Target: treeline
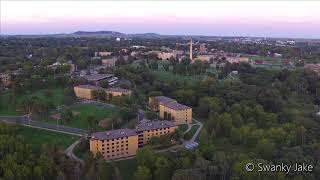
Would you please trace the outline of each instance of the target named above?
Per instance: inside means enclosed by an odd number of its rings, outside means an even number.
[[[159,80],[147,66],[129,67],[121,67],[119,76],[125,76],[132,81],[146,102],[148,95],[165,95],[176,99],[183,104],[191,106],[199,119],[205,124],[200,137],[200,148],[196,152],[202,163],[203,167],[193,166],[183,169],[177,170],[180,179],[212,179],[212,177],[226,179],[269,179],[285,179],[316,179],[320,176],[319,165],[319,156],[320,144],[318,140],[320,136],[320,126],[315,114],[319,103],[320,78],[315,73],[303,70],[271,70],[259,68],[253,68],[249,65],[244,63],[238,64],[227,64],[220,72],[223,77],[232,71],[239,71],[239,80],[222,80],[210,75],[202,81],[196,82],[192,85],[187,85],[176,80]],[[267,164],[294,164],[295,162],[312,164],[315,168],[312,173],[297,173],[291,172],[287,175],[283,173],[248,173],[244,170],[246,162],[263,162]],[[147,179],[154,179],[153,170],[142,167],[139,171],[150,172]],[[178,178],[177,174],[170,172],[170,177]],[[139,77],[138,73],[142,76],[144,81],[136,81]],[[150,74],[147,79],[144,74]]]
[[[81,171],[74,161],[71,160],[63,154],[62,149],[59,149],[59,147],[48,145],[43,145],[41,152],[34,152],[30,145],[26,144],[23,137],[19,135],[19,128],[18,126],[2,123],[0,123],[0,178],[5,180],[14,179],[18,180],[33,179],[56,179],[60,180],[69,179],[79,179],[81,176]]]

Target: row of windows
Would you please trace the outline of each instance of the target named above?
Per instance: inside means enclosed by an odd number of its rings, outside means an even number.
[[[109,144],[110,143],[106,144],[104,143],[106,142],[101,142],[105,144],[102,144],[102,146],[107,145],[107,146],[112,145],[114,145],[116,143],[113,143]],[[124,141],[121,141],[121,144],[124,143]],[[128,139],[126,142],[125,140],[125,143],[128,143]],[[117,145],[118,143],[119,145],[119,142],[116,142]]]
[[[122,138],[118,138],[107,140],[102,140],[102,143],[104,143],[104,141],[109,142],[110,141],[119,140],[128,139],[128,137],[120,137]]]
[[[113,150],[109,151],[104,151],[104,149],[102,149],[102,153],[107,152],[105,153],[115,152],[119,152],[120,150],[120,149]],[[124,151],[124,149],[125,148],[121,148],[121,152],[122,151]],[[127,148],[125,150],[128,150],[128,146]]]
[[[167,128],[162,128],[154,130],[149,130],[146,132],[150,132],[151,131],[152,132],[165,130],[170,129],[169,127]]]
[[[112,148],[110,149],[115,149],[115,146],[111,146],[113,147],[107,147],[107,149]],[[102,146],[102,150],[104,150],[104,146]],[[119,148],[120,146],[116,146],[116,148]],[[126,144],[126,147],[128,147],[128,144]],[[122,146],[120,147],[124,147],[124,145],[120,145]]]
[[[147,135],[149,138],[150,134],[152,136],[156,135],[160,135],[170,133],[170,131],[164,131],[166,132],[162,132],[158,133],[158,132],[149,134]]]

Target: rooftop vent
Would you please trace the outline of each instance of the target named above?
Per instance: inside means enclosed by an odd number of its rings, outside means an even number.
[[[161,124],[162,125],[164,125],[163,121]]]
[[[152,126],[152,123],[148,123],[148,126]]]
[[[122,131],[119,133],[123,135],[124,133],[124,131]]]
[[[110,134],[111,133],[107,132],[106,135],[109,136]]]

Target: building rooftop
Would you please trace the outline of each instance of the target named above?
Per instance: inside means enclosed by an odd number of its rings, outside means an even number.
[[[99,90],[103,90],[105,89],[99,86],[87,85],[78,85],[80,86],[76,86],[74,87],[86,89]]]
[[[174,102],[178,102],[176,100],[165,96],[156,96],[155,99],[160,103],[165,103]]]
[[[178,110],[190,109],[191,108],[187,106],[176,102],[164,102],[166,103],[161,103],[161,105],[165,106],[171,109]]]
[[[89,81],[97,81],[112,77],[115,75],[112,74],[94,74],[90,75],[85,75],[84,78]]]
[[[132,90],[120,88],[108,88],[105,90],[115,92],[127,93],[131,91]]]
[[[92,134],[92,138],[100,140],[108,140],[118,138],[124,137],[133,136],[137,135],[135,130],[126,128],[125,129],[109,130],[111,131],[97,132]]]
[[[140,122],[136,127],[136,131],[143,131],[156,129],[172,127],[176,126],[172,121],[162,120],[163,121],[158,120],[154,121],[143,119],[145,120],[140,121]]]

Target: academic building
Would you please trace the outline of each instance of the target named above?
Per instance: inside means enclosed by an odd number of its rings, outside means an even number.
[[[130,96],[131,94],[131,90],[119,88],[108,88],[106,89],[98,86],[88,85],[82,85],[78,86],[75,86],[74,89],[75,93],[78,98],[89,99],[94,99],[94,91],[96,91],[101,90],[106,92],[107,96],[107,98],[117,96],[126,96],[126,95]]]
[[[94,94],[93,96],[94,91],[100,90],[104,90],[104,89],[98,86],[88,85],[78,85],[80,86],[75,86],[74,89],[75,94],[78,98],[87,99],[94,99]]]
[[[136,129],[121,129],[113,130],[102,132],[93,133],[90,140],[90,150],[94,155],[99,152],[103,155],[106,160],[110,160],[133,156],[135,155],[139,147],[143,147],[150,140],[152,136],[157,136],[166,135],[174,132],[177,127],[173,122],[169,121],[152,121],[143,119],[136,127]]]
[[[172,120],[173,121],[177,124],[187,124],[192,123],[192,108],[181,104],[179,103],[175,100],[171,98],[163,96],[157,96],[155,97],[150,97],[149,100],[149,107],[154,111],[159,112],[159,116],[164,119]]]

